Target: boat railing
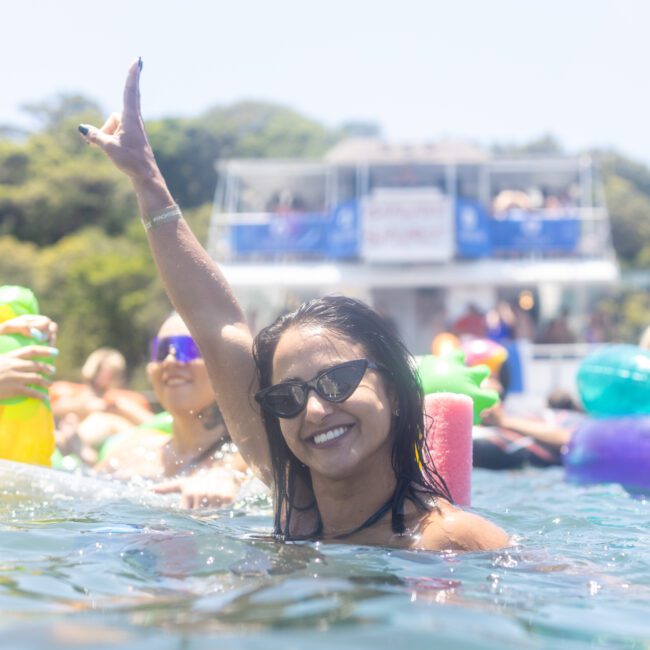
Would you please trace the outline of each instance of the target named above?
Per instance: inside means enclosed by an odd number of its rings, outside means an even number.
[[[295,261],[303,260],[334,261],[343,260],[363,262],[363,225],[358,214],[354,211],[347,218],[341,210],[280,214],[270,212],[215,212],[211,220],[208,249],[215,258],[228,262],[281,262],[288,259]],[[466,241],[475,242],[474,233],[461,232],[457,219],[454,235],[455,251],[450,261],[481,259],[550,259],[613,258],[609,217],[604,207],[585,207],[524,212],[519,211],[503,218],[490,217],[477,249],[472,243],[467,248]]]
[[[523,393],[529,398],[534,399],[541,403],[545,401],[549,394],[556,389],[565,390],[575,397],[577,396],[576,376],[583,359],[603,344],[596,343],[539,344],[521,340],[516,343],[521,363],[523,384]]]

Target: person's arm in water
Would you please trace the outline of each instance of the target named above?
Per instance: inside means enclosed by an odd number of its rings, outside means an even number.
[[[219,405],[232,438],[251,467],[268,484],[272,479],[269,447],[260,416],[251,394],[258,382],[252,354],[252,336],[242,310],[222,272],[199,243],[184,220],[178,219],[156,224],[148,230],[148,240],[168,295],[201,349]],[[100,129],[85,125],[79,127],[88,142],[99,147],[132,182],[143,219],[147,220],[176,204],[158,167],[147,137],[141,115],[139,83],[141,65],[134,61],[128,73],[124,94],[124,107],[121,115],[113,114]]]
[[[511,430],[534,439],[539,442],[556,447],[560,448],[569,443],[571,436],[571,430],[565,427],[555,424],[519,416],[514,416],[507,413],[500,405],[494,408],[483,412],[482,417],[482,423],[488,426],[495,426]]]

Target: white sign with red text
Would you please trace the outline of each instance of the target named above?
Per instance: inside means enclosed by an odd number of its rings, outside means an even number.
[[[368,262],[392,262],[396,263],[411,262],[440,262],[452,260],[454,253],[454,224],[453,203],[450,197],[444,195],[435,188],[413,188],[383,189],[374,190],[372,194],[363,199],[361,204],[362,224],[362,258]]]

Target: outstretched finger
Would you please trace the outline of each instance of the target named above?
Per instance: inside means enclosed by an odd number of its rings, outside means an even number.
[[[94,144],[104,151],[113,141],[113,136],[105,133],[93,126],[86,124],[81,124],[77,127],[79,131],[88,144]]]
[[[50,386],[52,382],[49,378],[45,377],[37,373],[42,369],[36,368],[34,372],[27,372],[22,375],[21,379],[27,386],[34,387],[38,387],[46,389]]]
[[[45,393],[29,386],[20,386],[15,388],[14,392],[16,397],[27,397],[40,400],[44,402],[49,399],[47,393]]]
[[[124,121],[129,121],[139,119],[141,110],[140,105],[140,91],[139,87],[140,73],[142,66],[142,61],[140,57],[138,60],[133,62],[128,73],[124,91],[124,98],[123,117]]]
[[[29,345],[15,350],[7,354],[17,358],[26,359],[45,358],[52,359],[57,357],[59,353],[58,349],[49,346]]]

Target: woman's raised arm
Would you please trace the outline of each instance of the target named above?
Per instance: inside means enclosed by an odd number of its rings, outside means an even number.
[[[252,336],[241,309],[220,269],[202,247],[177,209],[157,164],[148,140],[141,115],[139,83],[142,63],[139,59],[129,69],[124,92],[124,105],[121,115],[113,114],[100,129],[87,125],[80,125],[79,130],[88,142],[99,147],[121,171],[128,175],[133,184],[152,253],[168,295],[201,349],[218,403],[232,437],[246,461],[265,482],[271,482],[271,466],[267,439],[258,411],[251,394],[257,383],[252,351]]]

